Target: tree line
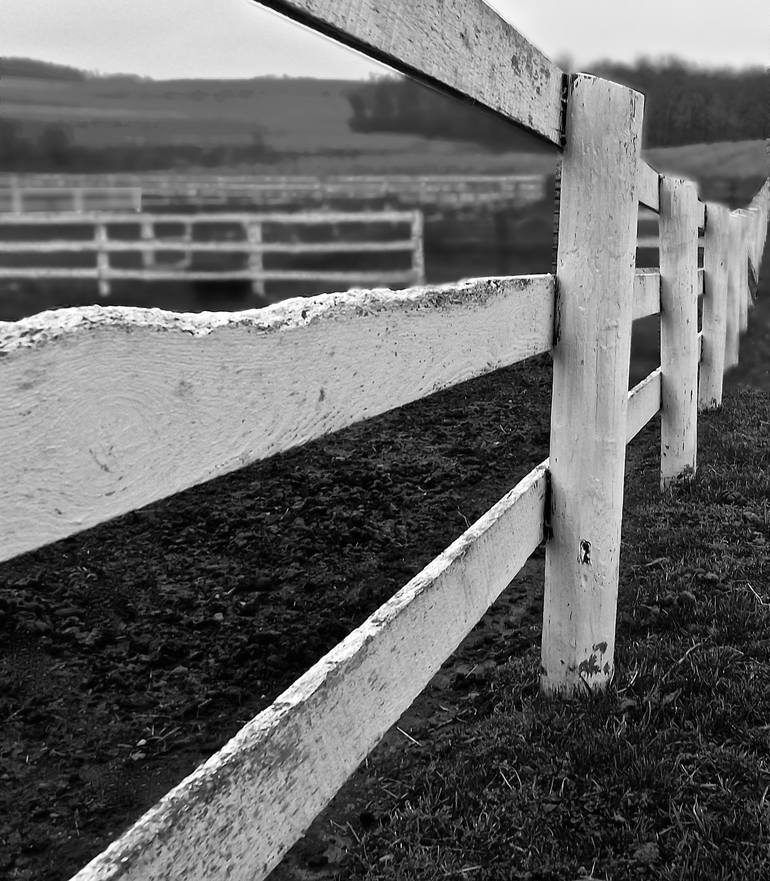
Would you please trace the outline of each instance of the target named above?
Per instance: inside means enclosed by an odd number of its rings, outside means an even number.
[[[69,126],[58,123],[49,123],[33,134],[20,121],[0,118],[0,170],[15,172],[44,172],[53,170],[66,173],[135,172],[189,166],[214,167],[252,162],[268,162],[277,160],[275,152],[265,144],[261,131],[254,132],[250,143],[240,145],[163,144],[120,144],[92,147],[77,143]]]
[[[623,84],[645,93],[645,146],[654,147],[731,140],[761,139],[768,136],[768,107],[770,103],[770,73],[760,68],[733,70],[697,68],[672,58],[655,61],[643,59],[632,65],[607,62],[596,63],[588,72]],[[352,113],[350,127],[357,132],[394,132],[416,134],[427,137],[474,141],[492,150],[526,149],[528,143],[535,147],[535,139],[514,129],[493,114],[483,111],[469,103],[443,95],[410,79],[389,77],[368,82],[349,91],[348,98]]]

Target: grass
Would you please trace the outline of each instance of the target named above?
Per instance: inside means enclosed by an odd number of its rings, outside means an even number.
[[[730,394],[720,412],[700,418],[699,469],[694,480],[661,494],[658,489],[656,428],[649,426],[635,443],[641,446],[627,482],[615,679],[605,694],[589,699],[561,701],[540,697],[537,686],[538,650],[532,649],[500,668],[478,699],[476,720],[421,736],[420,742],[370,757],[367,783],[368,801],[353,834],[342,877],[364,881],[452,879],[614,879],[757,879],[770,877],[770,436],[770,398],[746,387]]]

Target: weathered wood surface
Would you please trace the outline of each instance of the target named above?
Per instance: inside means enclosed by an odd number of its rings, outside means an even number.
[[[246,724],[228,744],[177,786],[110,847],[76,875],[73,881],[219,881],[257,881],[264,878],[388,729],[419,694],[446,659],[514,577],[543,538],[547,463],[542,463],[384,605],[289,688],[270,707]]]
[[[703,304],[702,324],[704,337],[702,363],[699,376],[698,403],[699,410],[706,411],[720,407],[722,399],[727,311],[727,269],[729,234],[729,210],[724,206],[710,203],[707,207],[707,216],[704,247],[705,293]]]
[[[0,559],[5,559],[79,531],[179,491],[486,372],[552,348],[554,283],[552,275],[474,280],[447,286],[390,291],[361,291],[294,299],[253,312],[180,314],[151,310],[91,307],[44,313],[17,323],[0,323],[0,475],[5,500],[0,512]]]
[[[741,252],[741,219],[738,212],[734,211],[730,213],[729,226],[728,265],[728,287],[724,366],[726,371],[739,363],[740,339],[740,299],[743,295],[741,262],[744,258]]]
[[[698,230],[701,234],[705,229],[706,209],[706,204],[697,200],[695,211]],[[696,200],[697,198],[697,189],[696,191]]]
[[[562,164],[557,263],[559,286],[553,355],[554,367],[550,444],[552,539],[547,543],[541,686],[547,693],[578,692],[604,687],[612,678],[625,458],[629,363],[635,277],[635,253],[638,206],[637,183],[643,107],[642,96],[622,86],[580,74],[571,81],[567,105],[566,142]]]
[[[663,176],[660,189],[661,354],[662,380],[661,463],[661,488],[679,478],[694,475],[696,467],[697,444],[698,322],[697,308],[698,286],[698,205],[696,189],[692,182]]]
[[[760,216],[757,225],[754,262],[757,272],[757,276],[761,264],[766,239],[768,223],[768,214],[770,207],[770,178],[767,178],[763,185],[753,198],[749,206],[750,210],[758,209]]]
[[[750,216],[747,210],[740,209],[736,211],[740,221],[740,234],[738,262],[740,275],[739,279],[738,322],[740,333],[745,333],[748,328],[748,310],[750,295],[749,288],[748,265],[750,248],[749,247],[749,232]]]
[[[271,8],[397,69],[467,97],[559,145],[561,137],[563,72],[482,0],[422,0],[418,3],[405,3],[400,0],[258,0],[261,5]]]
[[[659,238],[656,236],[640,236],[637,241],[637,248],[654,249],[658,249],[659,245]],[[699,246],[703,246],[705,241],[702,237],[698,239]]]
[[[767,227],[767,216],[766,212],[760,204],[756,206],[751,206],[748,210],[752,217],[752,228],[750,242],[750,257],[755,280],[759,278],[763,252],[762,247],[761,233],[763,224]]]
[[[636,269],[634,282],[633,321],[641,318],[660,313],[660,270],[655,268]],[[697,269],[697,279],[696,283],[698,296],[701,296],[704,292],[705,279],[704,268]]]
[[[656,212],[659,210],[659,173],[641,159],[638,166],[637,181],[638,200],[641,204]]]
[[[637,320],[651,315],[660,314],[660,273],[658,269],[639,269],[635,270],[632,319]]]
[[[630,442],[639,432],[659,411],[661,407],[661,368],[659,367],[629,391],[628,402],[626,433],[626,443]]]

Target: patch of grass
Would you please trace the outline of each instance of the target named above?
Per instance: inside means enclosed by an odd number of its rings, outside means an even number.
[[[479,694],[477,720],[421,738],[421,746],[370,758],[370,801],[341,877],[371,881],[421,879],[543,879],[757,879],[770,877],[770,500],[770,398],[761,392],[742,388],[728,396],[721,411],[700,418],[699,471],[692,481],[661,494],[658,489],[655,428],[647,428],[638,442],[646,447],[628,473],[615,679],[606,693],[590,699],[559,701],[540,697],[537,684],[538,652],[534,649],[497,670],[486,694]]]

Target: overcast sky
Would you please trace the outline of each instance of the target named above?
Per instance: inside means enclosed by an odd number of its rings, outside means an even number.
[[[129,72],[155,77],[251,77],[265,74],[356,78],[384,70],[354,53],[275,15],[251,0],[0,0],[0,55],[32,57],[103,72]],[[569,55],[576,70],[600,59],[631,61],[642,55],[655,56],[673,54],[698,64],[740,67],[768,64],[770,29],[767,0],[561,0],[490,0],[489,4],[555,61]]]

